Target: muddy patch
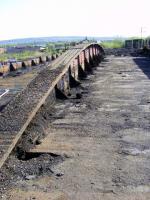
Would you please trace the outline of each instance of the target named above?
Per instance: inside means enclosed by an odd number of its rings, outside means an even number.
[[[25,181],[32,180],[36,180],[37,178],[45,176],[45,175],[52,176],[52,175],[57,176],[57,174],[55,174],[51,168],[52,168],[52,166],[64,161],[65,159],[65,157],[53,154],[41,154],[35,153],[35,154],[29,153],[31,154],[27,154],[25,158],[23,160],[21,159],[17,159],[13,154],[5,165],[0,173],[0,186],[1,184],[0,193],[2,194],[10,188],[16,186],[14,187],[19,187],[20,183],[20,182]]]

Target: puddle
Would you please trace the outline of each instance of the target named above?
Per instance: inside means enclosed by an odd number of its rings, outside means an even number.
[[[145,193],[150,192],[150,185],[141,185],[139,186],[127,186],[127,190],[129,190],[131,192],[136,192]]]
[[[113,112],[120,110],[120,108],[108,108],[102,107],[97,109],[99,110],[97,111],[101,111],[110,112],[108,111]]]
[[[130,148],[132,149],[125,149],[121,152],[128,155],[129,155],[138,156],[136,155],[149,154],[150,153],[150,149],[141,150],[134,148]]]
[[[69,110],[72,111],[82,111],[80,110],[86,109],[87,105],[86,107],[86,104],[74,104],[76,105],[70,106]]]

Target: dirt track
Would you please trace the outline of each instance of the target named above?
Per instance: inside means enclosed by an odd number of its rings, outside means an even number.
[[[31,151],[36,152],[46,152],[61,155],[65,155],[65,160],[56,165],[52,166],[52,175],[43,174],[42,176],[28,178],[31,180],[18,180],[14,185],[14,189],[8,192],[11,199],[17,199],[21,200],[30,199],[38,199],[42,200],[53,199],[82,200],[146,200],[150,199],[150,137],[149,133],[150,129],[150,67],[150,60],[145,58],[119,57],[108,56],[93,73],[87,79],[83,81],[82,86],[79,90],[82,94],[82,99],[70,99],[63,102],[59,102],[55,105],[56,113],[55,119],[49,121],[49,127],[46,131],[48,134],[41,144]]]

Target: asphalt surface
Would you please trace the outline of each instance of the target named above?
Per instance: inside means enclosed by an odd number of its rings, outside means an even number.
[[[86,80],[82,81],[82,87],[78,88],[78,92],[81,92],[82,99],[70,99],[65,101],[59,102],[55,105],[56,113],[52,120],[48,120],[47,137],[36,148],[31,151],[36,152],[51,153],[59,155],[65,155],[66,159],[51,168],[53,175],[43,175],[39,177],[30,178],[30,180],[20,180],[15,183],[12,191],[9,191],[9,199],[37,199],[44,200],[53,198],[42,196],[38,196],[39,192],[43,194],[49,194],[49,192],[61,193],[62,197],[57,199],[78,200],[146,200],[150,199],[150,106],[150,59],[148,58],[126,56],[122,57],[108,56]],[[34,195],[30,193],[34,190]]]
[[[54,170],[62,172],[65,175],[59,180],[55,179],[52,184],[54,188],[58,188],[58,190],[66,192],[71,200],[81,200],[85,199],[92,200],[97,200],[101,199],[106,200],[135,200],[146,200],[150,199],[150,114],[150,58],[145,58],[119,57],[109,56],[103,61],[94,73],[83,84],[83,98],[75,105],[71,103],[69,107],[66,103],[66,114],[63,119],[59,119],[53,122],[52,126],[48,132],[54,139],[49,139],[50,143],[56,142],[57,150],[64,145],[66,149],[66,154],[71,156],[69,159],[57,166]],[[47,145],[48,150],[52,148]]]

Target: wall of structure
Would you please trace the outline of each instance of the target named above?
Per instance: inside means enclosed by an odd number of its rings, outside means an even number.
[[[97,44],[89,44],[85,45],[80,45],[76,47],[69,50],[54,61],[49,65],[48,65],[28,84],[24,90],[17,94],[1,112],[0,129],[0,138],[4,138],[0,142],[3,147],[4,151],[1,151],[0,158],[0,169],[6,160],[21,138],[23,134],[36,115],[37,115],[40,109],[46,102],[49,96],[52,102],[55,98],[68,98],[70,88],[77,86],[79,84],[79,80],[91,71],[93,67],[97,66],[103,58],[104,52],[102,48]],[[22,65],[20,63],[13,65],[15,70]],[[36,63],[39,60],[32,60]],[[7,138],[3,136],[7,134]],[[33,63],[30,61],[31,65]]]
[[[2,75],[11,72],[9,71],[14,71],[22,68],[36,66],[36,65],[45,64],[47,62],[49,62],[56,59],[57,56],[58,58],[58,55],[54,55],[50,56],[43,56],[34,58],[21,61],[12,62],[8,62],[0,63],[0,75]]]
[[[125,48],[142,49],[140,48],[144,48],[142,47],[147,46],[149,48],[150,47],[149,43],[150,45],[149,40],[139,39],[134,39],[132,40],[126,40],[125,43]]]

